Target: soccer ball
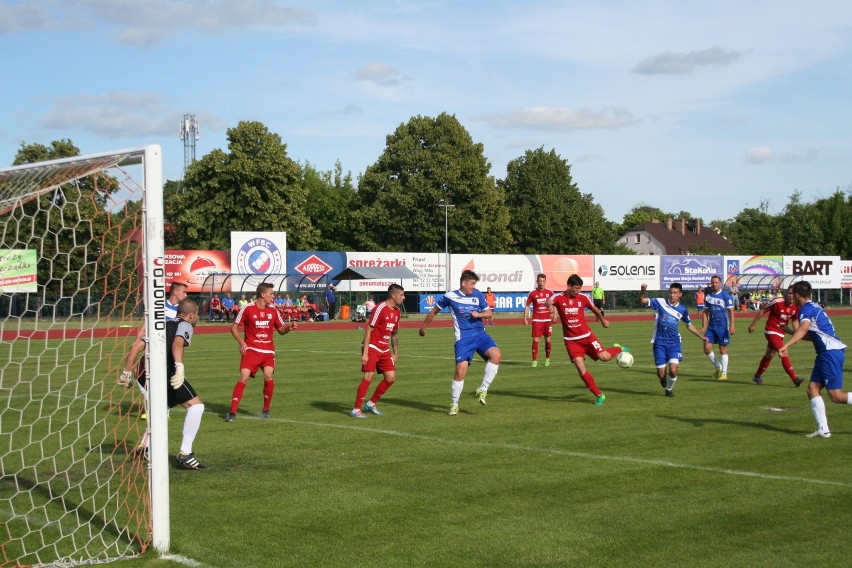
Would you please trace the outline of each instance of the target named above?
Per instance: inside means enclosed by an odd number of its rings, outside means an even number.
[[[634,357],[631,353],[626,351],[622,351],[616,358],[617,364],[622,368],[629,368],[633,365],[634,361]]]

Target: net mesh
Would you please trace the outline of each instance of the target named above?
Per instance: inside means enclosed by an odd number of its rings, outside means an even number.
[[[150,540],[147,460],[135,451],[146,430],[140,393],[115,384],[136,329],[142,321],[141,244],[143,213],[142,167],[128,155],[115,154],[21,166],[0,171],[0,469],[0,566],[35,565],[69,565],[110,561],[144,552]]]

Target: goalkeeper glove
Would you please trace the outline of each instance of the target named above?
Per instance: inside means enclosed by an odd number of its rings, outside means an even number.
[[[180,388],[183,384],[185,380],[184,369],[183,363],[175,363],[176,372],[170,379],[170,384],[172,388],[176,390]]]
[[[134,383],[134,379],[132,371],[125,370],[121,374],[118,380],[118,384],[126,388],[132,387]]]

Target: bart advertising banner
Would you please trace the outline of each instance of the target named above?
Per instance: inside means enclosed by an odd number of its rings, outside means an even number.
[[[165,250],[166,287],[170,286],[173,281],[184,282],[188,284],[188,292],[202,292],[203,284],[209,275],[217,273],[230,273],[230,261],[228,252],[224,251],[204,250]],[[224,285],[228,288],[216,289],[215,292],[221,292],[230,291],[230,280]],[[212,292],[209,287],[206,292]],[[216,287],[221,288],[221,284]]]
[[[784,256],[784,274],[802,276],[802,279],[808,281],[815,288],[839,289],[841,285],[841,261],[839,256]]]
[[[639,290],[642,284],[647,284],[649,290],[660,290],[660,256],[640,255],[595,255],[595,281],[599,282],[603,289],[616,291]]]
[[[286,232],[231,232],[231,268],[234,273],[249,275],[249,277],[235,278],[232,287],[234,292],[253,292],[259,283],[266,282],[272,283],[278,289],[285,281],[286,268]]]
[[[708,286],[712,276],[717,275],[721,278],[725,278],[724,258],[720,256],[685,256],[667,255],[661,257],[661,289],[667,289],[673,282],[679,282],[685,290],[702,288]]]

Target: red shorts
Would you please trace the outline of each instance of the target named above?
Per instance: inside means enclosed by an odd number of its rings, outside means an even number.
[[[778,335],[766,333],[765,336],[767,340],[768,346],[773,350],[778,352],[784,343],[784,338]]]
[[[582,358],[587,356],[596,361],[599,359],[599,354],[606,350],[592,332],[585,338],[574,340],[565,340],[564,342],[570,358],[572,361],[577,358]]]
[[[368,360],[366,365],[362,365],[362,372],[375,372],[384,373],[392,371],[395,371],[395,363],[389,350],[381,353],[378,349],[368,348]]]
[[[248,348],[242,356],[240,364],[240,369],[250,369],[250,377],[255,377],[258,369],[268,367],[275,368],[275,353],[263,353]]]
[[[552,336],[552,330],[553,326],[551,321],[543,322],[538,322],[534,320],[532,322],[532,337],[535,338],[544,336],[548,337]]]

